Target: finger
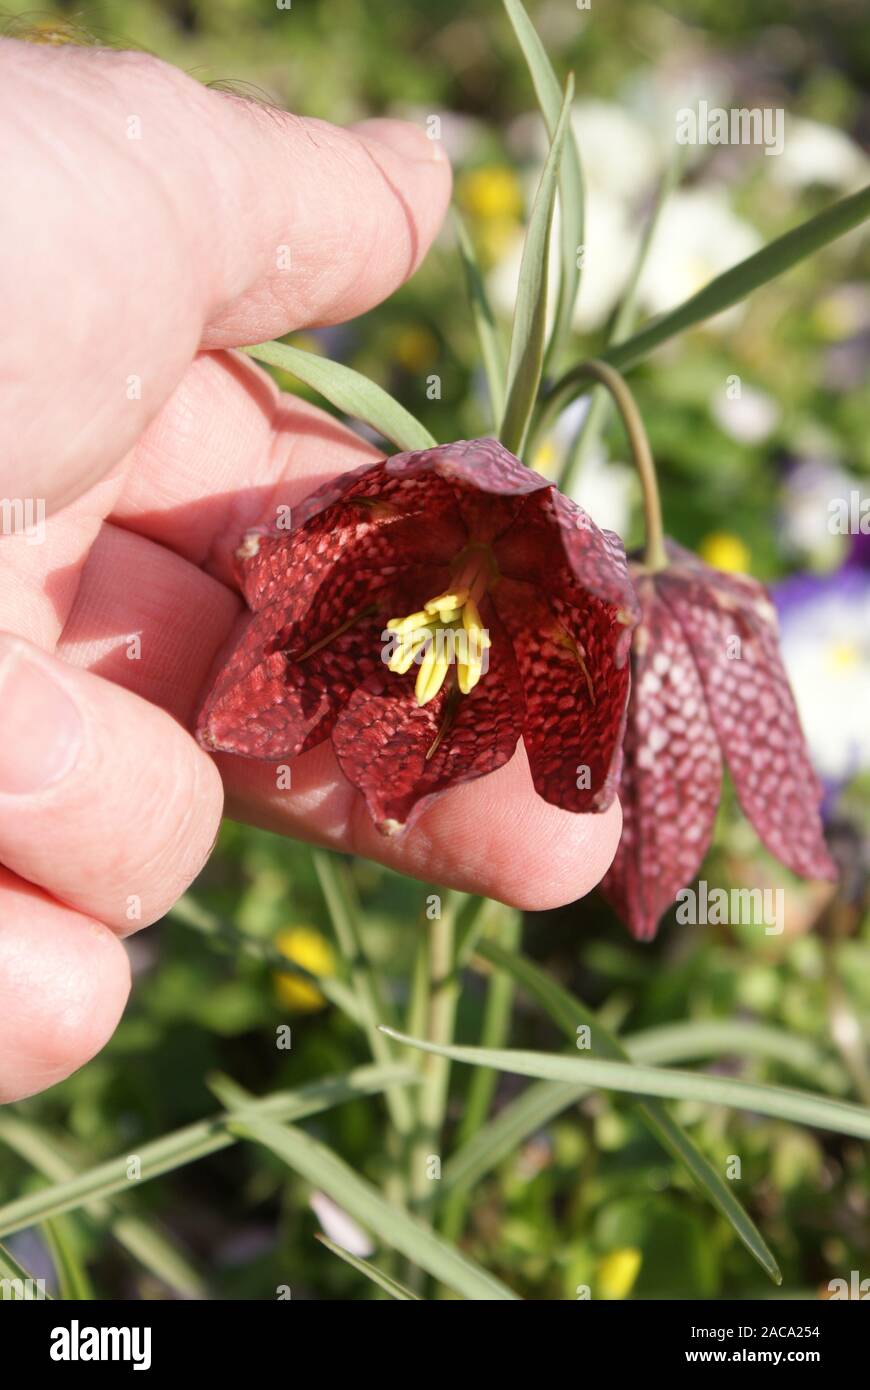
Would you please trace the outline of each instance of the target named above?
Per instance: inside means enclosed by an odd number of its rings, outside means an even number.
[[[79,670],[8,634],[0,634],[0,712],[4,733],[0,746],[0,858],[10,869],[69,904],[126,933],[160,917],[192,881],[204,863],[217,832],[222,808],[221,782],[210,760],[169,714],[116,685]]]
[[[51,1086],[84,1064],[101,1049],[114,1030],[129,994],[130,976],[126,953],[115,935],[106,926],[50,899],[45,893],[0,868],[0,1104],[16,1100]]]
[[[337,322],[377,303],[414,270],[431,242],[446,208],[451,178],[439,144],[388,121],[367,132],[344,131],[215,93],[148,55],[36,46],[0,40],[0,168],[18,196],[7,202],[0,293],[8,323],[28,323],[28,334],[8,334],[0,343],[2,495],[43,498],[59,508],[123,458],[175,385],[197,348],[264,340],[304,324]],[[53,382],[49,401],[42,384]]]
[[[585,815],[566,812],[543,801],[534,790],[524,750],[520,747],[510,763],[484,778],[455,787],[438,798],[409,830],[393,839],[383,837],[375,827],[360,795],[345,781],[328,742],[290,764],[292,785],[285,790],[286,771],[278,777],[280,767],[220,754],[217,758],[226,789],[227,813],[262,828],[371,858],[411,877],[494,898],[524,910],[547,910],[576,900],[598,884],[614,858],[621,830],[621,810],[617,801],[603,814]]]
[[[219,352],[199,355],[133,452],[132,463],[111,513],[112,519],[170,548],[229,584],[233,582],[232,556],[246,528],[276,520],[279,507],[293,507],[330,477],[382,457],[381,453],[321,409],[294,396],[282,394],[271,379],[257,364],[241,355]]]

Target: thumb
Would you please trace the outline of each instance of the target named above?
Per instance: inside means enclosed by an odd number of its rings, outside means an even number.
[[[149,55],[41,46],[0,39],[0,166],[19,193],[4,206],[0,263],[0,294],[11,330],[0,343],[0,494],[43,498],[55,510],[85,490],[121,459],[164,403],[199,347],[235,346],[267,339],[300,326],[338,322],[372,307],[412,273],[430,245],[445,212],[450,190],[449,167],[437,142],[401,122],[377,121],[346,131],[209,90]]]

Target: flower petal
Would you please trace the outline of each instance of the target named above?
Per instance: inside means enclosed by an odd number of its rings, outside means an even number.
[[[236,555],[236,576],[249,607],[256,611],[278,598],[288,606],[288,622],[302,615],[321,584],[342,555],[353,553],[361,574],[376,575],[387,562],[400,569],[413,564],[448,563],[468,541],[451,487],[435,474],[406,478],[388,473],[385,462],[357,469],[325,485],[293,510],[291,529],[256,528],[247,532]]]
[[[386,471],[399,479],[434,475],[450,484],[470,539],[487,544],[514,521],[529,494],[552,491],[553,484],[531,469],[526,467],[496,440],[485,438],[471,441],[462,440],[430,449],[396,455],[387,461]]]
[[[612,865],[600,889],[639,940],[652,940],[660,918],[677,895],[696,875],[711,840],[719,799],[722,763],[697,667],[678,619],[656,595],[652,580],[644,579],[637,586],[644,608],[632,655],[632,684],[619,793],[623,812],[623,833]]]
[[[523,734],[535,789],[546,801],[573,812],[606,810],[616,793],[629,683],[629,665],[620,659],[625,629],[613,621],[611,608],[587,593],[582,610],[560,601],[557,611],[535,587],[503,577],[492,592],[496,609],[509,634],[524,688],[526,709]]]
[[[622,661],[627,658],[630,641],[630,631],[638,619],[639,612],[622,542],[614,533],[599,529],[582,508],[558,492],[537,492],[526,500],[512,527],[498,537],[493,549],[501,574],[535,584],[547,594],[558,594],[580,609],[588,592],[613,607],[625,631],[620,653]]]
[[[375,581],[357,569],[355,551],[338,562],[300,619],[293,621],[293,606],[285,608],[277,601],[255,615],[219,676],[202,709],[197,724],[197,737],[206,747],[270,761],[295,757],[328,738],[339,712],[357,685],[371,674],[383,669],[383,630],[393,607],[414,604],[446,579],[446,569],[425,567],[395,574],[388,567]]]
[[[780,656],[775,611],[762,585],[742,577],[739,585],[721,583],[724,577],[712,569],[701,575],[695,566],[668,570],[658,577],[660,594],[677,617],[696,660],[716,732],[742,808],[770,852],[795,873],[812,878],[836,878],[837,871],[825,847],[819,810],[823,793],[809,759],[795,704]]]
[[[396,833],[414,822],[433,798],[451,786],[486,775],[511,760],[522,730],[523,694],[508,641],[484,600],[484,620],[488,625],[494,642],[488,653],[490,667],[469,695],[451,696],[446,687],[427,705],[418,707],[414,694],[415,670],[402,677],[385,672],[373,674],[350,696],[333,730],[333,744],[344,775],[364,794],[372,818],[384,833]]]
[[[281,643],[285,641],[276,604],[255,615],[207,698],[197,720],[196,737],[208,749],[272,761],[293,758],[327,739],[341,707],[364,675],[380,665],[383,613],[369,614],[302,662],[292,662]],[[298,625],[289,631],[298,651],[303,652]]]

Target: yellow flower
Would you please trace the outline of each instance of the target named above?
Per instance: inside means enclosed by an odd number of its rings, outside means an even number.
[[[335,973],[335,956],[330,943],[315,929],[304,925],[285,929],[278,933],[274,944],[280,953],[317,976],[329,977]],[[315,1012],[326,1005],[326,998],[315,985],[300,977],[276,972],[275,976],[276,992],[281,1003],[294,1012],[301,1013]]]
[[[398,365],[409,372],[422,372],[437,360],[438,352],[438,342],[429,330],[420,326],[406,326],[397,332],[393,341],[393,356]]]
[[[514,171],[507,166],[489,165],[465,172],[459,180],[459,199],[462,206],[474,217],[487,220],[498,219],[519,219],[523,210],[523,198],[521,186]]]
[[[536,451],[532,462],[534,469],[546,477],[551,478],[555,476],[557,466],[560,461],[558,452],[554,443],[550,438],[542,442]]]
[[[727,532],[714,532],[707,535],[700,544],[699,551],[701,558],[709,565],[718,570],[731,573],[745,573],[749,571],[751,557],[748,548],[738,536]]]
[[[641,1251],[634,1247],[627,1247],[610,1252],[600,1260],[597,1269],[597,1285],[600,1295],[606,1299],[624,1299],[630,1294],[640,1270],[642,1259]]]

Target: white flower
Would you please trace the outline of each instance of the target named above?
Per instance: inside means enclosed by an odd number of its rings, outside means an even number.
[[[724,193],[718,189],[700,187],[673,193],[664,206],[639,286],[639,299],[652,314],[666,312],[702,288],[712,279],[759,249],[762,240],[754,228],[734,214]],[[732,309],[706,322],[723,328],[736,312]]]
[[[737,442],[749,445],[761,443],[769,437],[779,421],[780,409],[775,400],[764,392],[743,384],[738,397],[731,396],[724,387],[713,394],[710,404],[712,416],[721,429]]]
[[[794,117],[789,114],[786,119],[784,148],[782,154],[771,161],[771,176],[774,182],[790,189],[798,189],[815,184],[845,190],[862,186],[867,182],[870,171],[870,162],[861,149],[848,135],[828,124]]]
[[[324,1193],[315,1190],[309,1198],[309,1205],[317,1217],[326,1236],[343,1249],[360,1258],[367,1258],[374,1252],[374,1246],[369,1237],[346,1212]]]

